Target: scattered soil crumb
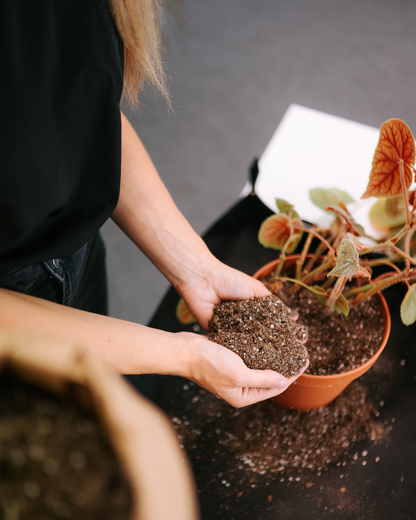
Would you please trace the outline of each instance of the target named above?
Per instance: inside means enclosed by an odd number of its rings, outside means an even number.
[[[79,520],[93,520],[97,519],[118,520],[129,518],[132,510],[132,492],[112,447],[105,429],[97,417],[69,400],[61,399],[37,386],[21,380],[7,369],[0,374],[0,518],[22,520],[75,518]]]
[[[264,298],[256,298],[240,301],[224,301],[215,306],[212,320],[209,325],[210,329],[208,339],[222,345],[238,354],[249,368],[262,370],[267,369],[275,370],[286,377],[296,375],[305,364],[308,358],[308,353],[304,344],[307,334],[304,326],[294,321],[294,313],[276,295]]]

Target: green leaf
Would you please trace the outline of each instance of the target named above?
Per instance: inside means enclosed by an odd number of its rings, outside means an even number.
[[[342,314],[347,317],[349,313],[349,305],[347,299],[341,294],[336,301],[334,305],[334,310]],[[329,299],[332,289],[326,291],[321,288],[323,293],[318,294],[315,292],[316,297],[319,303],[325,306]],[[314,286],[314,288],[318,288],[320,286]]]
[[[311,287],[311,290],[317,295],[321,295],[325,296],[327,295],[327,291],[322,287],[317,285],[315,285]]]
[[[279,214],[288,214],[292,209],[292,215],[291,213],[292,218],[295,218],[300,219],[299,215],[294,209],[294,205],[293,205],[289,203],[285,200],[276,198],[275,200],[276,206],[279,212]]]
[[[347,317],[349,313],[349,304],[347,300],[344,295],[341,294],[336,301],[334,305],[334,309],[338,312],[343,314],[343,315]]]
[[[338,206],[342,204],[352,203],[356,201],[346,192],[339,190],[335,188],[326,189],[318,188],[310,190],[309,194],[312,202],[321,209],[324,210],[329,206]]]
[[[402,302],[400,309],[401,318],[404,325],[408,326],[413,324],[416,320],[416,284],[413,284],[408,291],[405,297]]]
[[[381,198],[372,206],[369,212],[369,220],[376,229],[389,230],[404,225],[406,221],[402,195],[391,199]]]
[[[328,276],[347,277],[351,277],[358,273],[360,267],[359,262],[359,256],[357,251],[353,242],[346,238],[344,238],[341,242],[338,252],[336,264],[334,268],[328,273]]]

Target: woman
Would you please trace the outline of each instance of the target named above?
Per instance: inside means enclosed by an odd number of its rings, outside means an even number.
[[[147,81],[167,95],[160,57],[158,6],[151,0],[111,0],[110,6],[103,0],[3,0],[0,9],[3,79],[1,85],[3,103],[0,118],[3,130],[0,148],[0,325],[68,338],[84,345],[104,360],[112,371],[125,374],[172,374],[191,379],[237,408],[274,396],[283,391],[295,378],[287,379],[273,371],[249,370],[237,355],[199,335],[185,333],[173,334],[105,316],[105,284],[104,249],[97,231],[109,216],[150,259],[176,289],[203,327],[207,328],[215,304],[222,299],[242,299],[267,296],[268,292],[260,282],[219,262],[177,209],[135,132],[119,108],[122,91],[134,103],[138,91]]]

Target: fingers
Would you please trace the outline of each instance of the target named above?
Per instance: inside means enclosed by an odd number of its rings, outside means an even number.
[[[302,368],[299,373],[290,378],[286,378],[280,374],[269,370],[262,371],[256,370],[250,370],[250,385],[234,388],[227,396],[222,398],[234,407],[238,408],[250,405],[277,396],[283,392],[306,370],[309,365],[309,359],[306,364]],[[253,388],[252,384],[258,385]]]

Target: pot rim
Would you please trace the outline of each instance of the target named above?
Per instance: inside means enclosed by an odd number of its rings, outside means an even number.
[[[363,373],[373,365],[385,347],[389,338],[391,327],[391,318],[387,303],[381,292],[375,294],[379,299],[382,312],[384,329],[383,338],[382,342],[379,348],[365,363],[354,369],[336,374],[324,375],[318,375],[302,373],[301,377],[304,381],[307,380],[311,381],[326,380],[331,387],[330,382],[345,376],[352,376],[362,371]],[[259,279],[259,275],[266,276],[265,271],[269,274],[275,265],[280,261],[279,257],[258,269],[253,276],[255,279]],[[299,253],[286,256],[285,262],[288,260],[294,260],[300,257]],[[296,380],[293,384],[296,384]]]

